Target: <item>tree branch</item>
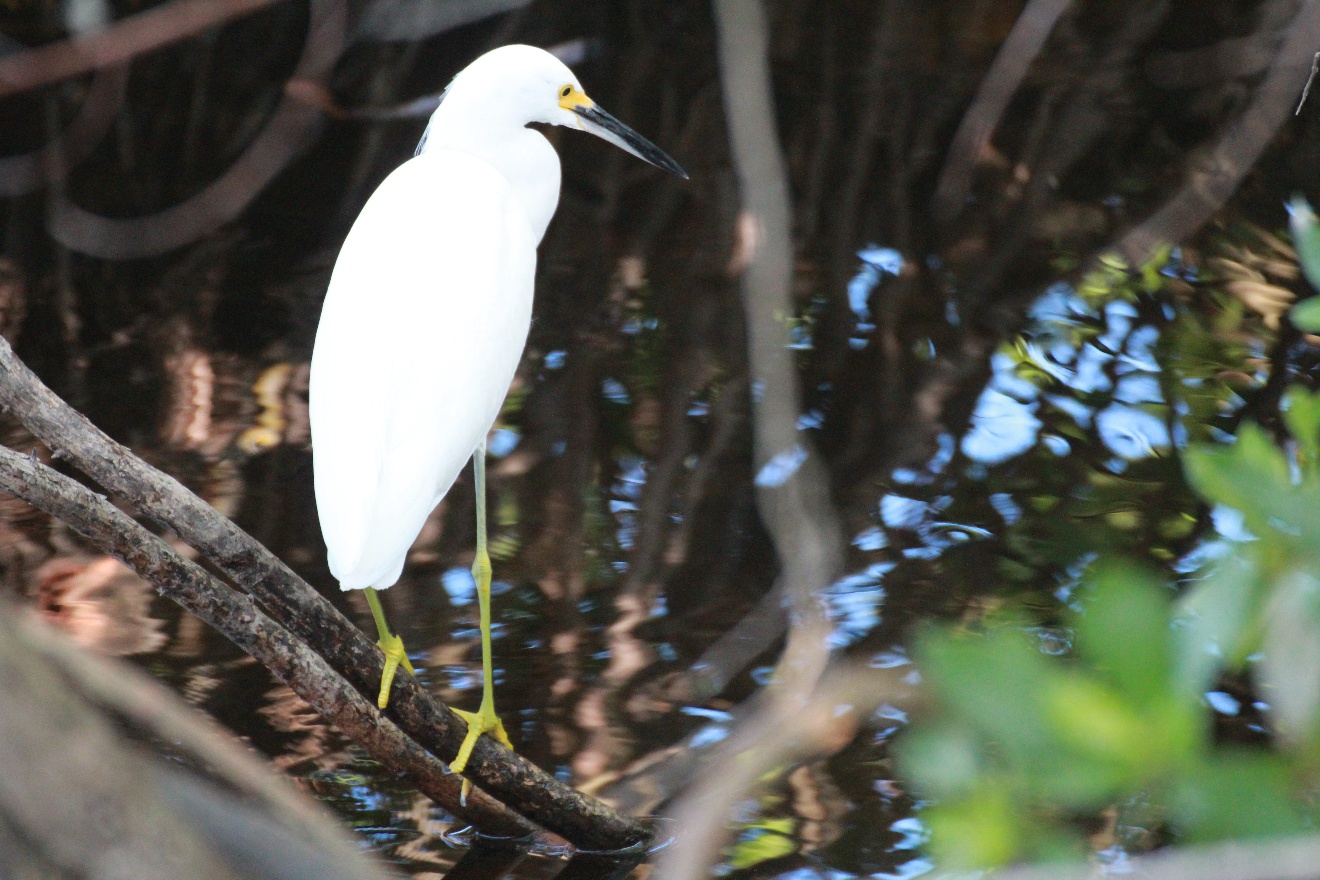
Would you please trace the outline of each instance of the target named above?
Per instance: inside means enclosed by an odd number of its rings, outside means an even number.
[[[108,501],[77,482],[28,457],[0,447],[0,487],[61,520],[105,552],[121,560],[157,590],[219,631],[269,670],[354,742],[358,743],[390,771],[406,776],[425,794],[455,814],[491,832],[508,836],[530,834],[535,829],[492,799],[472,800],[467,810],[459,805],[459,778],[384,718],[319,656],[259,610],[250,597],[231,590],[193,562],[187,560]]]
[[[41,441],[148,518],[171,529],[252,594],[264,612],[304,643],[311,645],[362,694],[376,695],[384,659],[374,644],[343,615],[268,550],[172,478],[150,466],[105,435],[45,386],[14,354],[9,344],[0,338],[0,405],[8,409]],[[624,817],[568,786],[484,736],[473,751],[467,774],[477,786],[530,820],[581,847],[595,850],[622,849],[650,835],[647,823]],[[387,715],[400,729],[436,757],[452,761],[466,733],[466,724],[423,690],[412,676],[396,676]],[[385,723],[373,709],[374,723]]]

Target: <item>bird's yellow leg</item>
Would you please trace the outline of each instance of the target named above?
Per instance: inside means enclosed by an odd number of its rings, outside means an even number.
[[[377,643],[385,655],[385,661],[378,698],[378,708],[383,709],[387,708],[389,695],[397,669],[401,665],[412,675],[414,671],[406,654],[401,637],[392,633],[388,626],[376,590],[366,587],[365,594],[378,630],[379,639]]]
[[[490,598],[490,589],[492,570],[487,548],[486,532],[485,458],[486,450],[484,441],[474,453],[474,469],[477,515],[477,549],[472,571],[476,584],[479,606],[483,675],[483,695],[479,710],[474,713],[458,710],[453,710],[467,722],[468,730],[457,756],[450,766],[454,772],[461,773],[465,768],[472,750],[481,734],[487,733],[507,748],[513,748],[501,723],[494,710],[493,691]],[[464,779],[461,798],[465,804],[472,783]]]

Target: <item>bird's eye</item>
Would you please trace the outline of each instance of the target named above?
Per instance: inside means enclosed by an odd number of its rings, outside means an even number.
[[[560,94],[561,98],[566,98],[570,96],[572,92],[572,85],[564,85],[560,90]]]

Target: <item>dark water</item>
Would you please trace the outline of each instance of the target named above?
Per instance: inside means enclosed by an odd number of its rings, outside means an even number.
[[[1226,259],[1288,289],[1267,264],[1289,192],[1316,188],[1317,114],[1291,121],[1217,222],[1153,269],[1147,288],[1083,276],[1094,255],[1170,197],[1189,157],[1250,99],[1250,76],[1169,88],[1150,75],[1152,60],[1268,25],[1271,4],[1079,4],[1020,87],[957,219],[938,223],[929,205],[952,136],[1020,3],[771,3],[776,98],[794,197],[797,314],[790,321],[806,390],[798,429],[825,456],[834,502],[850,536],[847,575],[826,587],[838,656],[901,667],[913,627],[1003,601],[1026,602],[1049,631],[1082,567],[1102,551],[1139,556],[1177,575],[1215,524],[1184,483],[1176,451],[1277,404],[1270,362],[1304,374],[1314,365],[1228,289]],[[680,793],[665,774],[633,772],[677,741],[716,742],[736,705],[767,681],[777,643],[707,703],[671,706],[659,685],[690,666],[770,588],[779,565],[754,506],[749,380],[735,263],[737,188],[725,143],[712,22],[703,2],[545,3],[413,43],[359,40],[345,50],[327,84],[341,107],[380,107],[438,90],[467,59],[498,42],[579,43],[578,72],[595,99],[677,156],[693,180],[673,181],[582,135],[553,133],[566,169],[561,209],[542,246],[535,316],[526,356],[490,447],[497,707],[519,752],[556,774],[654,814]],[[104,428],[232,516],[370,630],[360,594],[340,595],[325,566],[312,496],[305,405],[306,368],[321,298],[338,243],[374,183],[409,154],[423,123],[333,119],[236,220],[166,255],[126,261],[90,257],[50,237],[50,187],[8,198],[4,231],[7,332],[22,356]],[[378,768],[247,657],[53,523],[7,501],[2,545],[6,582],[89,647],[133,659],[247,740],[344,819],[372,850],[415,877],[444,875],[468,842],[450,817]],[[115,216],[145,216],[193,195],[225,169],[275,105],[302,45],[308,10],[291,2],[134,64],[117,127],[56,189],[83,206]],[[775,775],[737,810],[721,874],[909,877],[928,872],[919,807],[894,772],[885,747],[908,719],[886,707],[826,755]],[[382,598],[424,684],[444,702],[475,709],[481,684],[473,584],[471,472],[464,474],[418,540],[402,580]],[[81,97],[78,84],[6,101],[4,146],[16,154],[42,142],[43,111],[67,120]],[[9,34],[33,42],[60,31],[51,14],[13,15]],[[547,851],[522,862],[518,877],[552,876],[562,856]],[[9,445],[26,450],[29,438],[10,425]],[[1095,117],[1069,115],[1091,101]]]

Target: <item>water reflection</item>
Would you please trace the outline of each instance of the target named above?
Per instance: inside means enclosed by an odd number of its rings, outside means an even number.
[[[1130,466],[1141,481],[1172,445],[1170,407],[1159,373],[1160,332],[1127,303],[1094,308],[1066,285],[1056,285],[1038,300],[1020,337],[995,354],[965,433],[941,432],[924,463],[890,470],[854,534],[849,571],[824,590],[833,626],[830,648],[884,668],[909,664],[899,636],[914,616],[929,613],[927,593],[1014,571],[1024,581],[1048,580],[1048,595],[1063,602],[1089,556],[1081,548],[1124,534],[1142,544],[1145,526],[1115,526],[1141,504],[1112,479]],[[552,608],[535,558],[515,546],[501,562],[496,601],[496,676],[510,702],[509,721],[521,748],[566,779],[635,772],[685,735],[684,749],[697,753],[725,739],[734,719],[728,699],[692,704],[646,703],[646,713],[628,714],[629,698],[650,678],[682,665],[697,644],[732,621],[714,607],[681,590],[637,593],[632,604],[616,589],[638,553],[652,485],[662,477],[664,446],[645,453],[630,442],[631,418],[609,419],[643,405],[624,380],[603,376],[593,385],[611,449],[593,463],[601,493],[586,506],[587,543],[598,566],[581,593],[568,593]],[[293,696],[248,662],[215,660],[224,650],[170,608],[156,607],[144,585],[104,561],[62,557],[37,576],[41,601],[51,614],[100,649],[145,655],[146,662],[165,666],[184,692],[250,739],[352,822],[371,845],[417,876],[448,871],[458,859],[452,819],[382,775]],[[883,709],[870,720],[867,737],[840,743],[834,757],[767,781],[766,792],[742,804],[738,833],[721,871],[729,873],[812,854],[832,877],[916,877],[933,868],[916,850],[926,833],[907,794],[893,781],[874,778],[888,741],[907,721],[899,710]],[[427,687],[463,706],[479,686],[470,559],[462,524],[471,513],[458,504],[439,513],[414,550],[409,577],[388,594]],[[262,493],[262,479],[274,468],[305,475],[305,452],[284,442],[250,459],[239,515],[260,526],[282,496],[291,522],[312,512],[298,493]],[[510,413],[492,438],[497,455],[572,456],[565,441],[539,433],[528,410]],[[535,467],[497,472],[501,530],[522,529],[541,509],[513,488],[522,480],[537,493]],[[782,485],[801,465],[804,451],[796,446],[775,456],[747,482],[753,486]],[[288,557],[320,565],[303,524],[266,532]],[[717,396],[683,401],[678,414],[704,427],[721,401]],[[676,530],[705,522],[699,504],[670,507],[660,520]],[[549,372],[533,382],[528,402],[579,361],[566,355],[545,360]],[[1100,541],[1057,541],[1061,529],[1075,531],[1079,516],[1098,517]],[[770,666],[757,663],[729,692],[736,695],[768,682]],[[172,446],[219,461],[218,445],[197,449],[186,432],[164,435]],[[709,463],[701,446],[683,454],[675,473],[689,477]],[[1067,635],[1044,627],[1038,633],[1042,651],[1067,652]],[[821,432],[829,427],[828,405],[805,414],[799,428]],[[650,802],[663,803],[678,787],[658,777]],[[1226,715],[1231,695],[1206,697]],[[697,640],[690,631],[694,619],[710,630]],[[1221,511],[1214,522],[1225,533],[1234,528]],[[259,425],[266,411],[255,405],[247,410]],[[1184,512],[1188,499],[1173,498],[1173,513]],[[679,553],[671,570],[690,573]]]
[[[35,571],[37,605],[48,619],[71,635],[79,645],[112,656],[127,656],[154,653],[166,644],[163,623],[151,614],[155,591],[118,561],[109,557],[57,557]]]

